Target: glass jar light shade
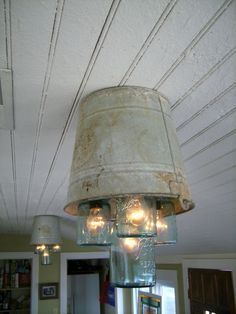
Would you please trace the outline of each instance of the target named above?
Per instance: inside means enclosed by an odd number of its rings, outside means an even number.
[[[44,251],[40,253],[42,254],[40,254],[41,256],[41,264],[44,265],[51,265],[52,263],[51,253],[49,247],[45,247]]]
[[[132,237],[125,238],[121,238],[115,237],[115,241],[111,244],[110,267],[110,281],[112,286],[119,287],[126,287],[130,288],[141,287],[150,287],[155,285],[156,276],[155,267],[155,258],[153,242],[153,238],[137,238],[139,237],[131,238]]]
[[[154,236],[156,232],[155,223],[155,198],[151,197],[146,197],[138,195],[136,196],[129,196],[116,199],[117,224],[117,233],[118,237],[150,237]]]
[[[161,200],[157,202],[156,223],[157,234],[155,238],[154,239],[154,243],[158,245],[171,244],[176,244],[177,240],[177,231],[176,220],[175,209],[173,204],[172,201],[167,199],[168,200]]]
[[[110,228],[111,224],[109,219],[110,213],[110,208],[108,203],[99,201],[92,201],[84,203],[79,205],[78,213],[77,228],[77,244],[85,246],[94,245],[110,245]]]

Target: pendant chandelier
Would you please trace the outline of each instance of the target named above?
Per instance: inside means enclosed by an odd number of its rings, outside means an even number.
[[[33,230],[31,240],[31,245],[35,245],[35,253],[40,255],[41,259],[41,265],[49,265],[53,262],[51,257],[52,253],[58,253],[61,249],[60,245],[61,241],[60,230],[60,224],[59,217],[52,215],[39,215],[34,217]]]
[[[113,87],[94,92],[85,98],[81,103],[79,109],[79,117],[73,157],[68,195],[68,203],[64,209],[68,214],[78,216],[77,227],[77,244],[84,246],[92,245],[105,246],[110,246],[110,252],[111,284],[117,287],[130,287],[153,286],[155,282],[155,258],[154,249],[156,245],[176,243],[176,215],[189,211],[194,207],[184,174],[182,159],[176,133],[170,114],[170,109],[168,101],[156,91],[147,88],[127,86],[128,87]]]

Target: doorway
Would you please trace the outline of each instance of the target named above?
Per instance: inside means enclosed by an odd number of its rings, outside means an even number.
[[[73,279],[74,283],[72,283],[70,279],[68,281],[68,261],[72,261],[75,260],[80,261],[84,261],[95,260],[104,259],[104,260],[109,258],[109,252],[103,251],[105,252],[92,252],[70,253],[61,253],[61,259],[60,280],[60,313],[69,313],[70,307],[68,300],[69,295],[68,294],[68,290],[69,284],[76,285],[78,281],[81,282],[80,279]],[[92,277],[87,277],[87,281],[88,285],[91,285],[91,281],[95,278],[91,279]],[[72,306],[73,308],[73,304],[72,302]]]
[[[188,271],[189,291],[190,307],[191,314],[235,314],[235,307],[233,286],[232,275],[232,271],[225,271],[221,270],[209,269],[189,268]]]

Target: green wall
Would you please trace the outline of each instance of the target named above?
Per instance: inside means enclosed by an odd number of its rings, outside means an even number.
[[[35,249],[33,246],[29,245],[30,241],[30,235],[0,235],[0,252],[31,252]],[[52,265],[42,266],[39,262],[39,277],[38,279],[39,283],[58,282],[59,284],[60,278],[60,254],[54,254],[52,258]],[[48,300],[39,300],[38,307],[38,314],[60,314],[60,301],[58,297],[58,299]],[[75,242],[64,238],[62,245],[62,252],[83,252],[96,251],[96,248],[81,248],[76,245]]]
[[[30,235],[0,235],[0,252],[32,252],[34,248],[30,244]],[[54,254],[52,258],[52,265],[42,266],[39,262],[39,277],[38,279],[39,283],[55,282],[59,283],[60,279],[60,254]],[[180,298],[179,303],[180,309],[180,313],[184,313],[183,280],[182,264],[158,264],[157,267],[161,269],[177,270],[178,282],[178,287]],[[38,314],[60,314],[60,302],[59,298],[54,300],[39,300],[39,308]],[[62,252],[85,252],[96,251],[96,248],[92,248],[87,247],[81,248],[77,246],[75,242],[67,239],[63,239],[62,248]],[[131,313],[131,289],[124,289],[124,298],[123,302],[127,311],[125,314]]]

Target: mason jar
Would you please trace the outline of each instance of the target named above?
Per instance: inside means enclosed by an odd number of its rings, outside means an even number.
[[[78,213],[77,226],[77,244],[83,246],[97,246],[110,245],[110,233],[111,229],[110,214],[110,207],[108,203],[103,201],[88,201],[90,202],[83,203],[79,205]]]
[[[110,281],[112,286],[119,287],[125,287],[131,288],[140,287],[150,287],[155,285],[156,281],[156,275],[155,258],[153,241],[153,237],[143,238],[133,237],[123,238],[119,238],[113,235],[113,239],[110,251]]]
[[[155,198],[146,196],[136,195],[131,195],[124,197],[116,198],[115,202],[117,217],[117,237],[151,237],[156,234],[155,221]]]

